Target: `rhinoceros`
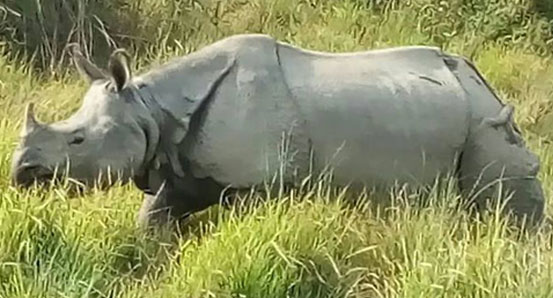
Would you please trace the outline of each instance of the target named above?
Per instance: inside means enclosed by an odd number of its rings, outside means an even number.
[[[463,197],[480,206],[500,190],[511,195],[504,197],[507,211],[536,224],[542,219],[544,211],[544,194],[537,176],[540,167],[538,157],[528,149],[513,118],[514,106],[503,103],[468,58],[428,46],[408,46],[343,53],[330,53],[304,49],[263,34],[241,34],[227,37],[140,75],[132,75],[128,54],[122,49],[114,51],[109,60],[107,71],[99,68],[83,56],[78,47],[73,47],[73,60],[78,70],[90,85],[79,110],[68,119],[51,124],[39,123],[34,114],[32,105],[28,105],[19,145],[14,152],[12,173],[14,184],[26,187],[37,181],[51,181],[54,171],[87,185],[97,183],[102,173],[126,182],[133,182],[146,195],[138,214],[138,221],[147,225],[178,219],[220,203],[223,191],[246,189],[261,185],[278,175],[282,184],[294,185],[309,175],[332,169],[332,185],[352,187],[385,187],[399,184],[430,185],[442,174],[453,173]]]

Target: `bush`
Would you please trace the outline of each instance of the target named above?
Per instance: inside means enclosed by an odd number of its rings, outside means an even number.
[[[534,9],[538,12],[543,15],[550,20],[553,20],[553,1],[549,0],[534,0],[532,4],[533,4]]]
[[[37,56],[36,62],[43,68],[53,69],[61,62],[65,52],[64,47],[70,41],[81,43],[87,53],[92,51],[101,52],[105,50],[106,38],[114,34],[110,28],[121,28],[126,27],[122,22],[118,24],[113,22],[120,19],[110,13],[123,1],[113,1],[110,5],[108,1],[78,0],[73,1],[59,0],[38,1],[32,0],[7,0],[4,8],[5,14],[0,29],[0,37],[8,42],[8,49],[15,52],[22,50],[29,54]],[[109,28],[106,26],[103,20],[110,20]]]
[[[477,37],[479,45],[489,42],[507,43],[521,46],[541,54],[552,52],[549,43],[552,37],[549,25],[536,11],[551,15],[552,5],[549,0],[534,0],[534,3],[523,0],[423,0],[401,1],[361,0],[327,1],[305,0],[279,1],[259,0],[245,1],[241,0],[215,1],[187,0],[183,1],[149,0],[5,0],[0,26],[0,39],[8,45],[7,49],[13,53],[25,53],[36,58],[36,65],[45,70],[55,71],[66,62],[64,47],[69,42],[79,42],[88,54],[94,54],[96,61],[104,62],[110,51],[117,46],[131,48],[136,54],[147,58],[153,55],[158,57],[169,51],[187,52],[193,49],[187,42],[192,39],[194,45],[232,34],[249,32],[274,33],[282,38],[290,38],[296,34],[290,22],[305,19],[305,15],[316,13],[319,17],[332,9],[333,4],[350,3],[356,11],[371,11],[373,16],[408,12],[413,13],[417,21],[416,25],[426,43],[444,46],[457,39],[471,40]],[[236,18],[240,16],[240,11],[251,11],[249,25],[236,26]],[[360,27],[375,26],[374,19],[367,18],[357,20]],[[269,11],[258,7],[273,7],[277,13],[257,16],[255,11]]]
[[[35,56],[36,65],[42,69],[54,71],[64,64],[66,56],[66,45],[70,42],[77,42],[81,44],[86,54],[95,56],[97,60],[105,62],[108,55],[116,47],[127,47],[144,54],[153,48],[163,49],[168,40],[186,39],[190,35],[202,28],[202,24],[216,23],[220,5],[216,3],[213,8],[206,6],[195,0],[184,1],[122,0],[105,1],[99,0],[7,0],[0,12],[4,15],[0,24],[0,37],[7,45],[7,49],[13,53],[26,53],[28,57]],[[236,6],[236,2],[225,7]]]

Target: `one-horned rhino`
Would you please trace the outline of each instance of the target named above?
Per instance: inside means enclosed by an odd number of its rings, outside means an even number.
[[[454,173],[458,179],[461,193],[480,206],[500,188],[510,195],[507,211],[538,223],[544,214],[544,195],[537,174],[540,166],[537,156],[528,150],[512,117],[513,106],[503,104],[474,66],[464,57],[445,53],[435,47],[409,46],[349,53],[326,53],[302,49],[261,34],[245,34],[228,37],[138,76],[132,76],[125,51],[117,50],[110,58],[108,71],[100,70],[74,47],[73,59],[79,71],[91,84],[79,110],[69,119],[52,124],[39,123],[29,107],[20,142],[13,157],[13,182],[26,187],[38,180],[50,180],[54,171],[85,184],[95,183],[101,173],[127,181],[133,181],[146,195],[138,217],[143,223],[163,222],[181,217],[218,203],[224,189],[243,189],[261,185],[278,174],[283,183],[292,185],[309,175],[332,168],[333,183],[354,188],[388,186],[395,184],[428,185],[443,173]]]

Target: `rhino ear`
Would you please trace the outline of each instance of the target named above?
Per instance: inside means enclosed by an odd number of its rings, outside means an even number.
[[[110,58],[108,67],[111,75],[111,80],[117,91],[121,91],[127,84],[131,78],[131,71],[128,62],[130,59],[130,55],[123,49],[118,49],[113,52]]]
[[[493,127],[505,126],[510,123],[512,122],[513,118],[514,111],[514,107],[511,105],[505,105],[500,111],[497,117],[493,118],[489,118],[487,119],[487,123]]]
[[[491,127],[496,128],[503,127],[507,133],[510,143],[517,144],[522,143],[522,140],[518,133],[515,129],[515,125],[513,121],[514,113],[514,107],[511,105],[505,105],[500,111],[497,117],[493,118],[488,118],[485,120]]]
[[[99,80],[106,79],[107,77],[99,68],[83,56],[79,45],[75,43],[67,44],[71,49],[72,55],[72,59],[77,69],[81,75],[83,77],[90,83]]]

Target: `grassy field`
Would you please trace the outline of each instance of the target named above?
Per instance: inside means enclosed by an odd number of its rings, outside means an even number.
[[[108,191],[96,191],[84,198],[71,198],[63,188],[22,191],[10,187],[8,178],[11,155],[18,136],[24,105],[35,101],[40,120],[49,121],[65,118],[78,107],[86,86],[67,65],[63,45],[68,39],[86,42],[96,61],[103,64],[112,43],[127,47],[135,56],[135,73],[234,33],[264,33],[306,48],[338,52],[418,44],[439,46],[446,50],[471,57],[502,98],[516,106],[516,118],[532,150],[538,153],[543,164],[540,174],[548,199],[553,192],[553,59],[553,37],[547,17],[553,16],[553,10],[547,1],[502,0],[406,1],[305,0],[191,1],[118,0],[103,4],[96,1],[54,1],[6,0],[1,3],[12,9],[0,9],[0,210],[0,297],[477,297],[553,297],[553,238],[547,230],[524,236],[509,228],[496,215],[476,223],[451,206],[458,198],[452,183],[431,190],[432,207],[416,208],[410,205],[418,195],[399,191],[391,194],[392,206],[384,209],[364,204],[346,204],[343,194],[335,194],[322,185],[300,194],[291,192],[245,212],[215,208],[194,217],[178,234],[165,231],[148,235],[136,227],[135,215],[141,203],[141,194],[130,185],[116,187]],[[548,217],[553,204],[548,200]]]

